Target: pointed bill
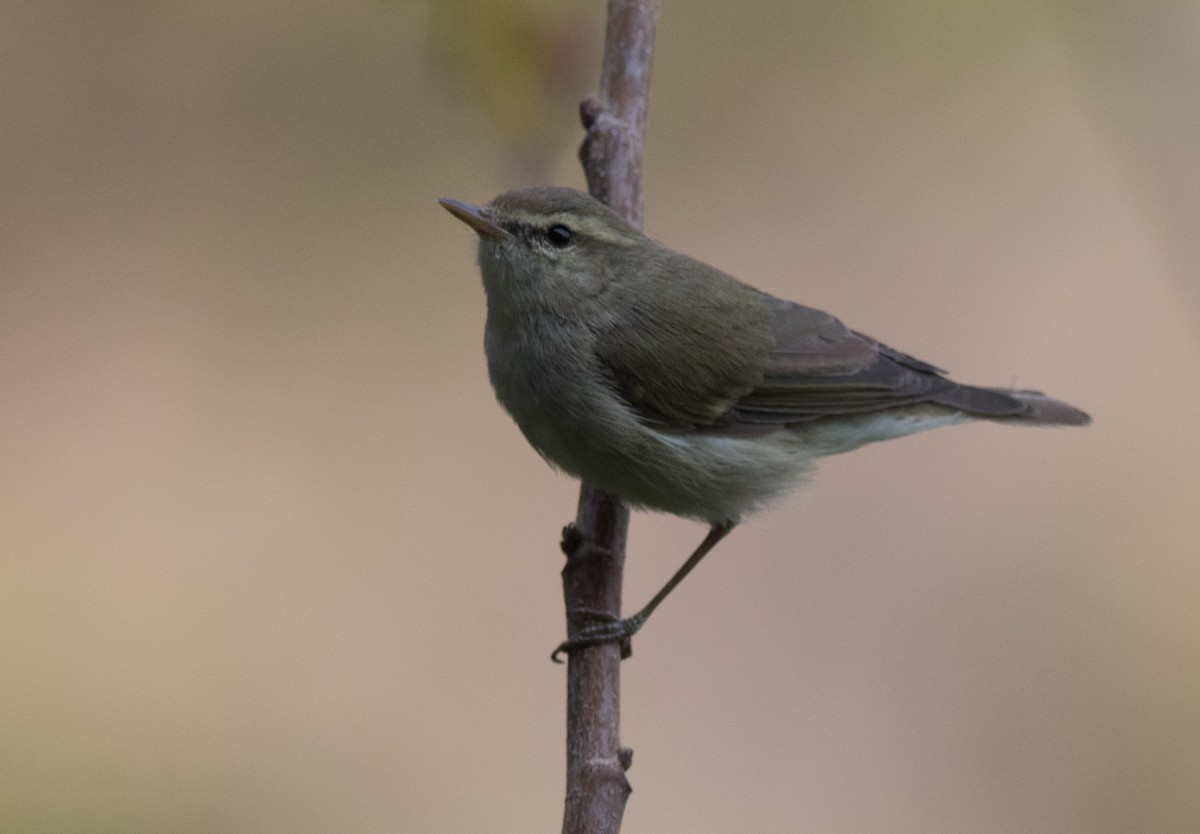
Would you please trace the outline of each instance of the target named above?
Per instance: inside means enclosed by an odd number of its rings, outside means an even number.
[[[453,215],[468,225],[481,235],[499,239],[509,236],[508,232],[490,220],[488,216],[489,212],[486,207],[448,198],[440,198],[437,202]]]

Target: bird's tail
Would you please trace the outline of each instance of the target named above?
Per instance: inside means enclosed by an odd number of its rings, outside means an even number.
[[[1063,401],[1052,398],[1038,391],[975,387],[961,385],[936,399],[939,404],[957,408],[978,418],[1004,422],[1051,426],[1082,426],[1090,423],[1092,418],[1088,414]]]
[[[1061,400],[1054,399],[1038,391],[1020,390],[1001,390],[1001,392],[1015,399],[1025,407],[1025,413],[1004,419],[1037,425],[1046,425],[1083,426],[1091,423],[1091,417],[1081,410]]]

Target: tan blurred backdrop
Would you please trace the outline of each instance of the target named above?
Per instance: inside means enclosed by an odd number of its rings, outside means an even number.
[[[557,530],[573,514],[576,486],[543,465],[492,399],[480,346],[484,311],[470,233],[436,206],[438,195],[480,200],[536,177],[577,186],[575,104],[596,79],[602,3],[241,3],[6,3],[0,45],[0,830],[5,832],[526,832],[558,829],[562,786],[563,670],[546,659],[562,633]],[[1194,832],[1200,829],[1200,284],[1200,15],[1194,2],[664,2],[651,113],[646,189],[649,232],[774,293],[815,305],[968,381],[1042,388],[1090,410],[1096,425],[1076,432],[972,426],[899,441],[826,462],[817,485],[735,533],[658,615],[625,666],[624,739],[635,751],[627,832]],[[639,514],[633,521],[626,604],[641,604],[704,533],[697,524]]]

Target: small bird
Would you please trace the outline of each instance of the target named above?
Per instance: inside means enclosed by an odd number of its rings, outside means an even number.
[[[534,448],[554,466],[643,508],[699,520],[711,525],[707,537],[650,603],[630,618],[591,626],[558,647],[557,654],[604,642],[627,642],[665,597],[718,542],[743,519],[804,481],[816,458],[947,425],[978,420],[1030,425],[1087,425],[1088,414],[1036,391],[962,385],[947,378],[942,370],[852,330],[830,314],[771,296],[651,239],[587,194],[562,187],[528,187],[505,192],[484,206],[443,198],[439,203],[478,234],[478,261],[487,298],[485,345],[490,379],[497,397]]]

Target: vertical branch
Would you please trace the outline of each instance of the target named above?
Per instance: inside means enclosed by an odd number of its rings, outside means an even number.
[[[579,152],[591,195],[608,204],[629,223],[641,229],[643,218],[642,180],[644,137],[655,33],[659,14],[659,0],[609,0],[607,25],[600,90],[580,103],[581,116],[587,135]],[[633,754],[619,745],[621,648],[613,642],[574,650],[569,656],[567,675],[567,779],[563,827],[564,834],[617,834],[631,787],[625,776]],[[564,534],[563,546],[568,558],[562,574],[569,638],[590,621],[620,619],[622,577],[629,510],[622,500],[585,483],[581,488],[577,520]]]
[[[640,229],[643,224],[642,186],[645,130],[655,34],[659,15],[659,0],[609,0],[607,26],[600,92],[581,101],[581,116],[587,134],[579,152],[591,195],[607,204],[630,224]]]

